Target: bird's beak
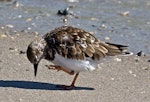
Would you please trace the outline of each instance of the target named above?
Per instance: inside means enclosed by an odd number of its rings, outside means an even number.
[[[37,73],[38,64],[34,64],[34,72],[35,78]]]

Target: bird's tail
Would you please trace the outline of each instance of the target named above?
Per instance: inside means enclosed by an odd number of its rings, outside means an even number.
[[[109,56],[113,56],[121,54],[126,54],[127,52],[127,47],[129,46],[124,45],[114,44],[110,43],[106,43],[105,47],[108,51],[106,55]]]

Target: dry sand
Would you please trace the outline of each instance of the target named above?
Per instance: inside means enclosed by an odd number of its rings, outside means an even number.
[[[28,61],[25,52],[27,48],[27,45],[31,42],[35,35],[30,33],[31,34],[23,34],[20,32],[14,35],[4,35],[4,31],[0,30],[0,102],[71,102],[129,102],[150,102],[150,64],[149,59],[150,61],[150,56],[148,55],[139,57],[137,62],[137,56],[134,55],[130,56],[120,56],[114,57],[110,60],[104,62],[100,64],[100,69],[92,72],[88,72],[80,73],[79,77],[76,84],[77,88],[74,90],[68,91],[59,89],[54,86],[60,84],[70,84],[73,78],[74,77],[68,75],[63,72],[59,72],[47,69],[44,65],[52,63],[43,60],[40,64],[36,78],[34,77],[32,64]]]

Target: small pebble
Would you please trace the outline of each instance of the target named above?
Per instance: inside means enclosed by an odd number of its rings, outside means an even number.
[[[142,51],[139,52],[135,55],[140,56],[145,56],[144,52]]]
[[[24,30],[20,30],[22,31],[20,32],[27,33],[29,32],[25,29]]]
[[[104,23],[103,25],[102,23],[101,28],[107,28],[107,27]]]
[[[109,30],[110,33],[114,32],[114,30]]]
[[[69,8],[67,8],[63,10],[58,10],[57,15],[61,15],[66,16],[69,14],[68,10],[69,12]]]
[[[36,27],[36,24],[35,23],[31,23],[32,26]]]
[[[142,90],[141,94],[145,94],[147,92],[143,91]]]
[[[26,71],[29,71],[29,69],[26,69]]]
[[[10,37],[14,42],[15,38],[13,37]]]
[[[110,40],[110,38],[109,37],[105,37],[105,40]]]
[[[141,69],[145,70],[148,70],[148,67],[144,67]]]
[[[27,17],[26,22],[28,22],[32,21],[32,18],[28,18]]]
[[[27,27],[27,30],[31,30],[31,27]]]
[[[114,78],[111,78],[111,80],[114,80]]]
[[[128,16],[130,12],[131,11],[127,11],[119,13],[121,16]]]
[[[8,36],[6,34],[2,34],[1,36],[0,34],[0,38],[6,38]]]
[[[20,54],[25,54],[26,52],[21,50],[19,53]]]
[[[91,25],[92,27],[96,27],[96,25]]]
[[[66,18],[64,18],[63,21],[65,23],[69,20]]]
[[[6,28],[2,26],[1,29],[2,29]]]
[[[91,18],[92,21],[98,21],[98,18]]]
[[[133,73],[132,70],[129,70],[129,73],[132,74]]]
[[[136,77],[136,73],[135,75],[132,70],[129,70],[129,73],[133,75],[135,77]]]
[[[5,26],[9,28],[14,28],[14,26],[10,24],[9,24]]]
[[[9,50],[13,51],[11,52],[18,51],[18,49],[16,48],[9,48]]]
[[[20,97],[19,101],[22,102],[22,99]]]
[[[115,58],[114,60],[118,61],[116,62],[121,62],[123,60],[119,58]]]
[[[18,15],[18,18],[22,18],[22,15]]]

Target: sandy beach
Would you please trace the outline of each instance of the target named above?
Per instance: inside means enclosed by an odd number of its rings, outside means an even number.
[[[13,35],[6,35],[4,32],[8,29],[2,30],[1,28],[0,33],[1,38],[0,39],[0,98],[1,102],[50,102],[48,101],[55,102],[57,101],[60,102],[72,101],[77,102],[89,102],[93,101],[98,102],[149,102],[150,98],[150,64],[149,60],[150,56],[149,55],[138,57],[134,55],[130,56],[118,56],[114,57],[107,61],[100,63],[100,67],[98,70],[91,72],[86,72],[80,73],[79,77],[76,84],[76,88],[74,90],[68,91],[57,88],[56,85],[60,84],[64,84],[69,85],[74,77],[63,72],[59,72],[52,70],[50,70],[44,66],[51,63],[43,60],[40,64],[37,77],[34,77],[33,70],[33,66],[28,60],[26,56],[26,50],[29,43],[33,40],[36,35],[31,33],[29,34],[25,34],[18,32]]]
[[[149,0],[110,0],[40,0],[33,0],[29,1],[25,0],[1,0],[0,3],[0,74],[0,102],[150,102],[150,40],[149,35],[150,29],[150,4]],[[34,69],[32,64],[28,60],[26,56],[26,50],[31,41],[37,36],[41,36],[53,29],[63,25],[69,25],[80,28],[92,33],[101,40],[113,43],[122,44],[129,46],[129,51],[133,52],[133,55],[129,56],[117,56],[109,58],[110,59],[99,63],[100,68],[92,72],[81,72],[76,83],[76,88],[73,90],[63,90],[55,86],[57,85],[70,85],[73,79],[73,77],[61,71],[57,72],[57,71],[46,68],[45,65],[49,65],[53,63],[43,60],[41,61],[38,69],[37,76],[34,78]],[[57,15],[57,12],[69,8],[69,12],[70,14],[67,19],[63,16]],[[141,51],[145,52],[140,56],[135,55]]]

